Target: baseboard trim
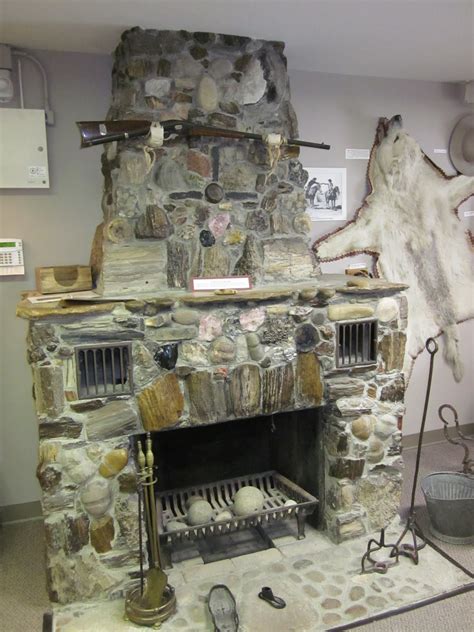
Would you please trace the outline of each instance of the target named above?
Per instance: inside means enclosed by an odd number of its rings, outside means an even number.
[[[425,432],[423,438],[423,445],[427,445],[446,441],[444,434],[444,428],[437,429]],[[408,449],[417,447],[418,444],[419,434],[411,434],[403,436],[402,441],[403,448]],[[474,423],[460,425],[460,429],[463,434],[467,436],[471,436],[474,435]]]
[[[26,503],[21,503],[12,505],[8,505],[0,507],[0,524],[6,525],[5,524],[23,521],[35,520],[42,518],[42,510],[40,501],[34,501]]]

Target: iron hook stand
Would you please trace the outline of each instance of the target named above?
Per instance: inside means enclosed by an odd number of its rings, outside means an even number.
[[[426,342],[425,347],[430,355],[430,362],[427,386],[422,421],[419,435],[414,476],[412,490],[410,507],[406,525],[395,545],[397,547],[399,554],[411,558],[413,562],[417,565],[419,561],[418,551],[424,548],[426,544],[422,530],[417,521],[414,506],[421,456],[421,451],[429,401],[430,396],[435,354],[438,352],[439,346],[433,338],[428,338]],[[402,543],[404,538],[409,531],[412,537],[412,543]]]
[[[426,544],[422,530],[417,521],[414,507],[421,455],[421,451],[428,407],[430,396],[435,355],[439,348],[434,338],[428,338],[424,346],[430,355],[430,362],[427,386],[423,413],[418,442],[416,461],[409,511],[406,524],[400,536],[395,544],[385,544],[385,529],[381,530],[379,541],[373,538],[369,540],[366,551],[362,558],[362,573],[373,572],[386,573],[389,567],[398,563],[400,555],[408,557],[417,565],[419,561],[418,551],[424,548]],[[379,560],[373,559],[372,554],[383,548],[390,548],[389,560]],[[412,537],[412,543],[402,543],[408,532]],[[366,562],[371,564],[371,568],[366,568]]]

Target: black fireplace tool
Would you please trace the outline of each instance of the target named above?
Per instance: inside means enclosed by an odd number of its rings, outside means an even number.
[[[395,544],[385,544],[385,528],[381,530],[379,541],[373,538],[369,540],[366,551],[362,558],[361,564],[363,573],[372,572],[386,573],[389,567],[398,563],[400,555],[408,557],[417,565],[419,561],[418,552],[426,546],[426,542],[422,530],[417,521],[414,505],[421,457],[421,451],[431,388],[434,363],[434,357],[439,348],[434,338],[428,338],[424,346],[430,355],[430,364],[421,426],[419,435],[414,476],[413,480],[410,506],[406,523],[402,532]],[[390,548],[389,559],[385,560],[377,560],[371,555],[382,548]],[[411,536],[411,542],[407,543],[402,542],[409,532]],[[372,565],[366,569],[367,561]]]

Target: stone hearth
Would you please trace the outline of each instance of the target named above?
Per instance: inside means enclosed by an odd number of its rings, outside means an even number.
[[[29,320],[28,359],[32,366],[40,442],[39,475],[46,529],[48,581],[51,600],[64,603],[122,595],[137,579],[138,561],[136,470],[129,437],[150,431],[157,446],[167,431],[285,413],[290,424],[293,412],[314,410],[322,448],[301,462],[302,472],[318,474],[319,512],[316,520],[337,543],[386,525],[397,511],[401,485],[399,465],[404,392],[403,363],[407,309],[402,285],[321,274],[308,246],[309,219],[305,213],[304,183],[307,177],[294,148],[283,146],[273,155],[263,143],[216,138],[174,139],[153,150],[143,138],[106,146],[102,162],[105,184],[102,224],[97,228],[91,259],[99,296],[97,300],[32,304],[26,295],[18,307],[18,315]],[[264,134],[277,132],[288,138],[297,136],[297,123],[290,103],[283,44],[224,35],[132,29],[124,34],[115,54],[111,118],[177,119]],[[254,288],[227,296],[188,290],[192,277],[238,275],[250,275]]]

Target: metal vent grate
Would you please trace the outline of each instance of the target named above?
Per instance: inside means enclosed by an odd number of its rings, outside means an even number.
[[[128,394],[132,392],[131,343],[123,343],[108,345],[91,345],[76,347],[75,350],[77,377],[78,395],[80,399],[102,396],[110,396]]]
[[[375,364],[377,357],[377,319],[371,320],[343,322],[337,323],[337,355],[336,362],[338,368]]]

